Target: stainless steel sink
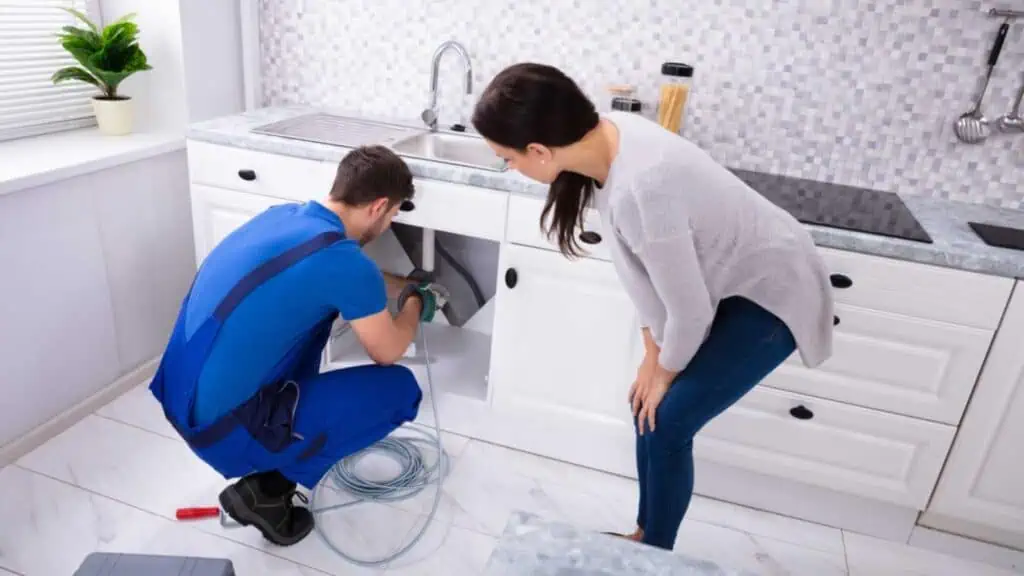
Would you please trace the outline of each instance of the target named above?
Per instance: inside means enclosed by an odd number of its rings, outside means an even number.
[[[505,161],[496,155],[482,138],[478,136],[449,132],[423,132],[391,144],[390,148],[400,155],[423,160],[441,162],[468,167],[500,172],[504,172],[507,168]]]
[[[385,145],[401,156],[499,172],[505,171],[507,167],[504,161],[495,155],[483,139],[477,135],[448,131],[428,131],[423,128],[377,121],[368,119],[342,116],[325,113],[312,113],[257,127],[251,131],[257,133],[342,147],[356,147],[366,145]]]

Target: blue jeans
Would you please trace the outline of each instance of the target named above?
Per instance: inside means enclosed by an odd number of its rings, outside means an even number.
[[[796,347],[792,334],[781,320],[749,300],[736,297],[724,300],[720,303],[708,337],[687,366],[676,378],[656,411],[656,429],[636,436],[636,452],[640,493],[637,524],[643,531],[643,543],[671,550],[692,496],[694,479],[693,438],[705,424],[736,402],[793,353]]]

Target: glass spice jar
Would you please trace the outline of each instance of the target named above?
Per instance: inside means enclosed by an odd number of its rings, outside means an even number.
[[[662,82],[659,92],[659,97],[657,123],[673,133],[678,133],[682,130],[687,103],[689,98],[693,80],[694,68],[690,65],[678,62],[665,62],[661,69],[661,78]]]

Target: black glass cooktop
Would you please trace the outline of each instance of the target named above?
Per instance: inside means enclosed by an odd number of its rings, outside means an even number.
[[[732,172],[770,201],[786,210],[802,223],[875,234],[932,244],[931,238],[898,195],[894,193],[764,173],[733,169]]]

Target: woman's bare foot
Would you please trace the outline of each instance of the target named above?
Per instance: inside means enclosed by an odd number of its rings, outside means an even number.
[[[605,534],[631,540],[635,542],[641,542],[644,534],[643,530],[638,527],[632,534],[624,534],[620,533],[606,532]]]

